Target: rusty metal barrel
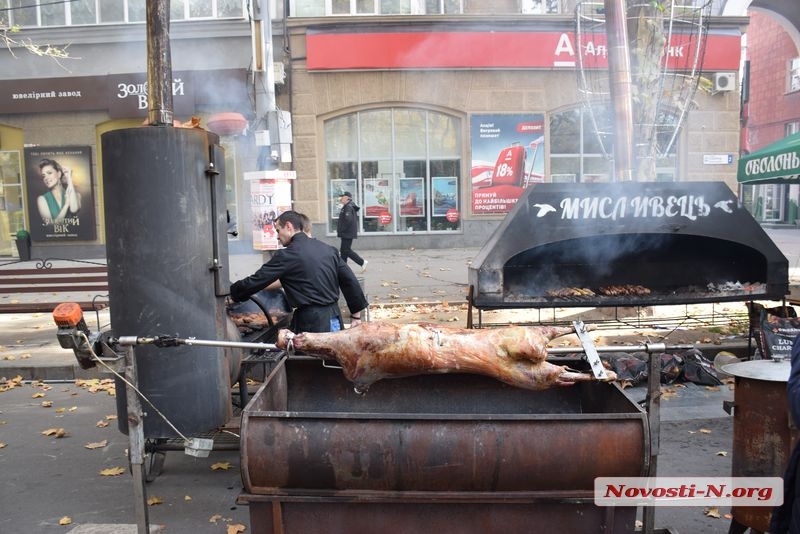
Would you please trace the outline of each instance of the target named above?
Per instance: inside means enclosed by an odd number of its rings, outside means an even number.
[[[245,493],[240,500],[249,503],[253,528],[259,532],[274,532],[271,525],[281,523],[284,532],[309,532],[311,518],[325,514],[326,532],[369,532],[378,522],[391,520],[392,532],[428,532],[438,520],[449,516],[450,532],[491,532],[540,519],[563,525],[579,525],[582,532],[632,532],[636,509],[619,508],[610,513],[592,503],[595,476],[642,476],[647,474],[650,449],[647,414],[613,384],[587,384],[541,391],[528,391],[508,386],[490,378],[466,374],[430,375],[380,381],[360,397],[338,369],[325,367],[317,359],[294,357],[280,362],[243,412],[241,431],[242,475]],[[492,517],[491,529],[486,529],[487,518]]]
[[[735,376],[735,389],[733,418],[732,477],[783,477],[797,432],[791,428],[786,389],[790,371],[790,361],[752,360],[725,365],[722,371]],[[756,507],[736,506],[731,509],[734,522],[760,532],[768,531],[772,511],[771,507]]]

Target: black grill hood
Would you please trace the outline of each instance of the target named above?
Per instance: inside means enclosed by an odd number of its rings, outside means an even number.
[[[607,184],[536,184],[526,190],[516,205],[478,253],[469,268],[470,300],[475,307],[484,309],[525,307],[647,305],[754,300],[759,299],[781,300],[788,292],[788,261],[751,215],[739,205],[736,197],[725,184],[717,182],[642,183],[626,182]]]

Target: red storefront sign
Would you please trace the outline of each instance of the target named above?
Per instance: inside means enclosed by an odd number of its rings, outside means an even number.
[[[357,33],[343,33],[309,29],[306,39],[308,70],[442,68],[452,69],[491,68],[514,68],[573,69],[578,66],[574,32],[546,31],[381,31]],[[703,61],[703,71],[738,71],[740,67],[741,36],[738,32],[709,30]],[[694,54],[696,42],[690,35],[675,34],[672,38],[666,54],[668,64],[675,69],[687,69],[687,58]],[[594,41],[583,41],[584,57],[592,56],[591,68],[608,68],[606,36],[598,33]]]

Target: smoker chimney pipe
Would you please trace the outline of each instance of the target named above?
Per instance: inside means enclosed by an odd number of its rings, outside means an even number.
[[[169,33],[170,0],[147,0],[146,5],[147,49],[148,116],[148,121],[151,126],[166,125],[173,126],[172,72]]]
[[[614,171],[615,181],[631,181],[633,177],[633,118],[631,93],[631,73],[628,42],[625,0],[604,0],[608,53],[608,57],[610,84],[614,121]]]

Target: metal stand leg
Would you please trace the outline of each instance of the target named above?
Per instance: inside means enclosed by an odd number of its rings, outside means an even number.
[[[647,407],[651,446],[648,476],[653,477],[657,476],[657,461],[660,445],[660,377],[661,373],[660,354],[656,351],[649,351],[649,358]],[[650,506],[643,509],[643,533],[652,534],[655,529],[655,507]]]
[[[143,427],[143,414],[138,396],[131,385],[126,385],[127,410],[129,441],[129,455],[134,486],[134,490],[137,530],[138,534],[149,534],[149,522],[145,484],[144,454],[145,446]],[[135,358],[133,346],[125,347],[126,368],[126,379],[133,385],[137,385],[137,375]]]

